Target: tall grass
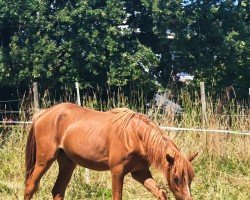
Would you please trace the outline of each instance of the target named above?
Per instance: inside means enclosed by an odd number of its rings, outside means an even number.
[[[250,137],[246,136],[227,134],[190,132],[184,131],[167,131],[166,134],[170,136],[184,154],[189,154],[195,152],[200,152],[193,164],[195,169],[196,175],[192,185],[192,191],[194,199],[211,200],[246,200],[250,199]],[[109,94],[108,100],[104,102],[97,94],[92,96],[84,95],[82,99],[85,106],[100,110],[106,110],[115,107],[127,107],[146,114],[151,113],[150,117],[160,125],[168,126],[187,127],[197,127],[211,129],[236,130],[246,131],[250,129],[249,120],[249,109],[239,104],[227,106],[223,113],[218,114],[216,110],[216,103],[210,98],[208,98],[207,105],[206,119],[204,122],[201,110],[200,101],[198,97],[193,101],[187,93],[182,93],[180,97],[182,100],[184,112],[180,115],[173,115],[173,113],[165,111],[156,107],[145,108],[146,101],[139,92],[130,96],[134,98],[127,97],[119,91],[114,94]],[[24,186],[24,152],[28,127],[24,126],[3,127],[0,139],[0,199],[5,200],[22,199]],[[66,199],[111,199],[111,177],[109,172],[99,172],[91,171],[91,180],[90,184],[86,184],[85,177],[85,170],[78,166],[74,173],[66,193]],[[155,199],[144,187],[134,181],[129,174],[125,179],[124,190],[124,199],[129,200]],[[56,161],[41,180],[40,187],[34,198],[35,199],[51,199],[51,191],[57,175],[58,168]],[[51,99],[49,93],[42,97],[41,103],[42,107],[49,107],[57,102]],[[153,174],[160,186],[167,190],[166,183],[161,174],[152,169]],[[22,114],[23,120],[31,116],[31,107],[27,106],[23,106],[22,110],[26,112],[29,108],[30,115]],[[62,98],[61,101],[68,101],[75,102],[75,97],[69,95],[71,99]],[[174,197],[169,193],[170,200]]]

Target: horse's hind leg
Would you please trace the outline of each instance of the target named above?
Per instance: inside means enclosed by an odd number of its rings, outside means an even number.
[[[59,167],[59,173],[55,184],[52,190],[53,199],[56,200],[62,200],[64,197],[65,191],[68,184],[71,178],[73,172],[76,166],[76,165],[65,153],[61,148],[58,153],[57,159]]]
[[[32,173],[28,180],[27,179],[26,184],[24,196],[24,200],[30,200],[37,189],[41,178],[46,172],[49,168],[55,159],[56,155],[56,148],[37,148],[36,159],[36,161],[33,172]]]

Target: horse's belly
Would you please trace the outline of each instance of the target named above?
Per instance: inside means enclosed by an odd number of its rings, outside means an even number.
[[[107,163],[109,162],[105,161],[95,161],[91,159],[92,160],[87,159],[84,157],[82,157],[78,155],[74,154],[75,155],[69,155],[70,158],[77,164],[81,166],[92,170],[103,171],[109,170],[109,167]]]
[[[66,135],[63,141],[63,143],[62,148],[69,157],[77,164],[86,168],[103,171],[109,169],[108,160],[108,148],[105,139],[92,134],[93,135],[87,134],[89,133],[84,134],[79,132],[73,132],[75,133],[70,133]]]

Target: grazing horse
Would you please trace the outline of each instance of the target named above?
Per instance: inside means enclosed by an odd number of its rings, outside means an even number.
[[[177,200],[192,200],[190,189],[191,182],[194,176],[194,171],[191,162],[197,154],[185,158],[180,152],[176,146],[155,123],[145,116],[125,108],[120,108],[105,112],[101,112],[82,107],[69,103],[62,103],[45,110],[43,110],[34,117],[28,138],[26,148],[26,185],[24,195],[25,200],[30,200],[37,189],[41,178],[56,159],[59,166],[59,173],[52,191],[53,199],[58,200],[64,198],[66,188],[70,180],[76,165],[99,171],[110,170],[112,175],[112,192],[113,200],[122,200],[122,195],[123,181],[126,174],[131,173],[132,177],[146,188],[157,198],[161,200],[166,200],[167,197],[163,190],[158,187],[149,170],[151,165],[162,171],[167,180],[170,189]]]

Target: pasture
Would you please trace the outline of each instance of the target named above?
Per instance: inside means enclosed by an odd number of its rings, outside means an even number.
[[[174,141],[184,154],[199,152],[199,154],[193,163],[195,171],[195,177],[192,183],[192,194],[195,199],[212,200],[246,200],[250,199],[250,137],[242,135],[235,135],[212,133],[166,131],[170,138]],[[1,129],[0,146],[0,199],[4,200],[23,199],[25,169],[24,160],[24,155],[25,147],[29,125],[16,125],[18,126],[5,127]],[[214,112],[213,103],[208,103],[207,114],[207,122],[202,122],[200,105],[187,99],[184,103],[185,111],[182,116],[178,118],[156,109],[150,117],[160,125],[187,127],[204,127],[208,129],[237,130],[249,130],[249,111],[242,106],[220,115]],[[102,200],[111,199],[111,176],[109,171],[105,172],[100,172],[90,171],[90,183],[86,184],[85,171],[82,167],[77,167],[66,191],[66,195],[65,199],[91,199]],[[128,175],[125,179],[123,200],[148,200],[154,198],[145,188],[135,181]],[[34,199],[51,199],[51,191],[57,175],[58,166],[55,162],[50,169],[42,179],[37,193],[35,194]],[[163,189],[167,191],[166,183],[161,174],[157,170],[152,170],[154,176],[156,180]],[[93,103],[86,101],[86,107],[93,107]],[[174,199],[169,191],[169,198]],[[127,106],[124,102],[120,105]]]

